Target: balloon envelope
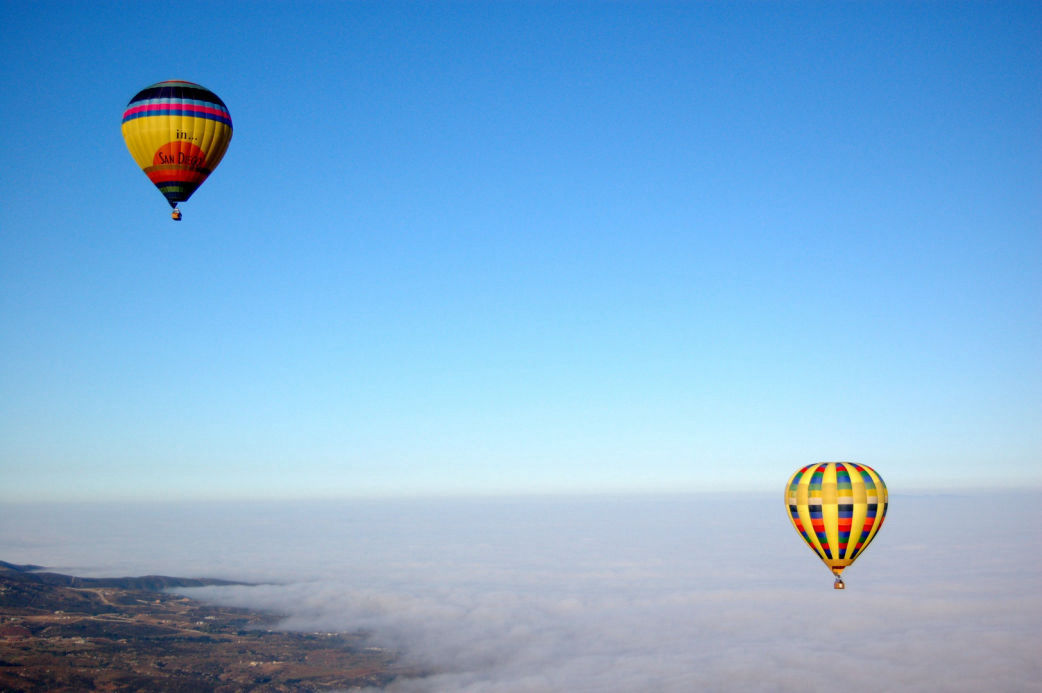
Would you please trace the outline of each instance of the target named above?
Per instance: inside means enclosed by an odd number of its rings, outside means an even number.
[[[844,462],[829,462],[805,466],[793,474],[786,487],[785,500],[792,524],[810,547],[837,577],[862,554],[882,526],[888,505],[888,496],[885,484],[877,472],[866,465]]]
[[[188,199],[209,175],[223,158],[232,137],[232,123],[227,107],[216,94],[198,84],[176,80],[154,84],[142,90],[131,99],[123,115],[122,132],[129,151],[139,166],[164,195],[172,207]]]

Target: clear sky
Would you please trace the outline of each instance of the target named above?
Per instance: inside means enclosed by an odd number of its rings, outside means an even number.
[[[6,141],[0,184],[0,500],[778,489],[798,466],[821,460],[849,459],[873,465],[894,489],[1042,485],[1042,4],[1026,3],[29,3],[4,1],[0,122]],[[236,133],[223,163],[172,222],[165,200],[134,164],[121,138],[121,112],[138,89],[163,79],[188,79],[216,91],[230,108]]]

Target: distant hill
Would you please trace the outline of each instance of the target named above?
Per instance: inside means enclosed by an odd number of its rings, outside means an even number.
[[[99,578],[85,578],[44,571],[45,567],[28,564],[15,564],[0,560],[0,575],[10,581],[78,588],[93,588],[108,587],[135,590],[158,591],[171,588],[219,585],[247,585],[251,583],[205,578],[187,578],[152,575],[137,577]]]
[[[30,572],[44,569],[44,566],[40,566],[28,564],[24,564],[22,565],[9,563],[4,561],[0,561],[0,572],[4,571],[19,572]]]

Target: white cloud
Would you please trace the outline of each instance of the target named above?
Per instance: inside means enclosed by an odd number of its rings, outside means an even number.
[[[452,691],[494,692],[755,690],[770,691],[916,691],[1041,690],[1042,670],[1036,653],[1042,649],[1042,564],[1036,556],[1042,529],[1039,494],[894,497],[887,522],[876,541],[847,575],[847,591],[832,591],[830,575],[789,527],[780,498],[773,495],[611,499],[476,500],[165,507],[24,507],[0,529],[0,559],[45,564],[79,574],[181,574],[279,582],[275,584],[191,590],[193,596],[228,604],[271,609],[286,614],[282,627],[303,630],[366,630],[378,642],[435,671],[430,677],[393,684],[391,692]]]

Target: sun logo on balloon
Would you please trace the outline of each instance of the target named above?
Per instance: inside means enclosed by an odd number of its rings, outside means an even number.
[[[206,153],[198,146],[190,142],[181,140],[167,143],[158,149],[153,156],[153,166],[177,166],[195,169],[201,169],[205,167]]]

